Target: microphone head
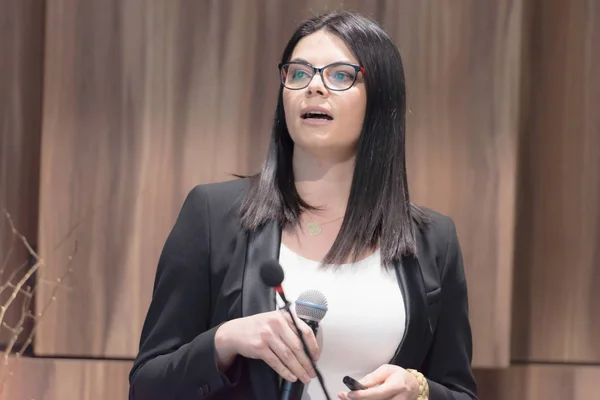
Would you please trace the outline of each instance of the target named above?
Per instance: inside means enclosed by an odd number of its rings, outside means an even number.
[[[260,273],[263,283],[270,287],[276,287],[280,286],[284,279],[284,273],[282,268],[278,261],[274,259],[271,259],[266,261],[262,264]]]
[[[296,314],[299,318],[313,321],[319,323],[325,316],[328,310],[327,303],[327,299],[324,294],[317,290],[312,289],[304,291],[300,294],[295,302],[295,306]]]

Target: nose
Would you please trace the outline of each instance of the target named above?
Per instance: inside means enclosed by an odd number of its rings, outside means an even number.
[[[311,80],[308,86],[307,85],[307,90],[308,94],[326,95],[328,91],[324,84],[320,74],[316,73]]]

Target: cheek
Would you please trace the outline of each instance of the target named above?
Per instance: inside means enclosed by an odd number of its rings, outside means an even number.
[[[294,106],[295,102],[294,98],[294,94],[286,90],[284,90],[282,94],[283,105],[286,122],[288,123],[288,125],[294,120],[293,117],[295,114],[295,108]]]
[[[344,121],[345,129],[349,132],[354,136],[358,136],[362,128],[363,123],[366,109],[366,102],[361,94],[357,94],[357,96],[353,96],[352,98],[348,98],[344,105]]]

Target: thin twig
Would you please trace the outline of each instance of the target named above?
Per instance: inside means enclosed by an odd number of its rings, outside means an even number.
[[[38,326],[49,307],[55,301],[59,289],[70,289],[63,283],[73,271],[72,263],[78,248],[78,244],[75,240],[75,247],[68,259],[67,267],[62,276],[54,281],[37,278],[32,288],[28,283],[34,274],[40,270],[47,267],[43,259],[39,257],[30,245],[25,236],[18,231],[10,214],[4,209],[4,214],[12,232],[12,240],[6,256],[0,270],[0,277],[6,271],[17,242],[21,242],[35,262],[32,266],[28,261],[24,262],[10,274],[7,280],[0,285],[0,294],[9,290],[9,298],[0,305],[0,326],[11,334],[3,354],[3,362],[0,368],[0,394],[2,393],[7,379],[13,375],[13,370],[15,365],[32,342]],[[34,313],[32,301],[38,289],[43,284],[52,285],[51,297],[38,313]],[[6,313],[19,294],[23,297],[19,319],[12,325],[4,321]],[[28,321],[33,323],[25,341],[18,347],[17,343],[23,332]],[[14,362],[9,362],[10,356],[14,356]],[[15,284],[16,277],[20,278]],[[17,346],[17,351],[13,351]]]

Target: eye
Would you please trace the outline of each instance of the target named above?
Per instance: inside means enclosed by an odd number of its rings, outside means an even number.
[[[345,85],[354,81],[356,74],[355,70],[349,65],[343,64],[335,64],[337,65],[332,65],[325,70],[327,78],[332,85]]]
[[[342,72],[338,71],[333,74],[332,78],[337,80],[342,81],[349,79],[353,79],[353,77],[349,74],[345,72]]]
[[[308,76],[309,75],[305,72],[300,70],[295,70],[297,71],[293,71],[291,75],[291,78],[296,80],[298,79],[302,79]]]

